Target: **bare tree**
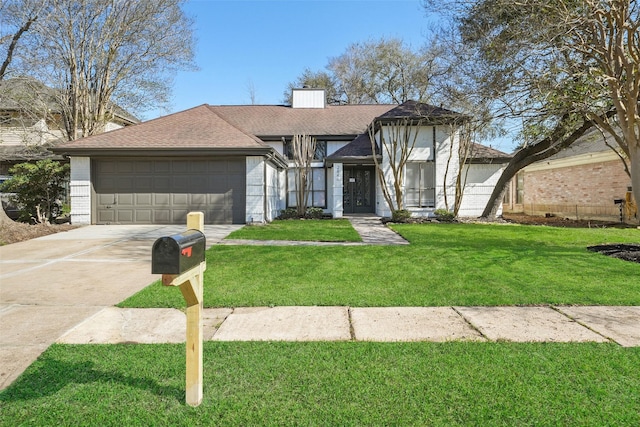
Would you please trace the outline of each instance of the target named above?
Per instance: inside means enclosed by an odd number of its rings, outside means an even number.
[[[353,43],[346,48],[345,52],[338,56],[330,59],[325,71],[314,72],[308,69],[293,83],[285,94],[285,99],[290,100],[291,88],[307,85],[326,89],[328,102],[334,104],[393,103],[400,104],[408,100],[425,101],[432,99],[437,91],[438,84],[448,73],[447,63],[443,59],[446,52],[434,37],[430,43],[419,49],[414,49],[406,44],[400,39],[381,39],[375,41],[371,40],[363,43]]]
[[[309,196],[311,192],[312,176],[312,171],[311,164],[314,159],[316,150],[316,139],[308,135],[294,135],[291,142],[291,146],[295,167],[294,171],[296,192],[296,206],[298,215],[302,217],[305,215],[309,202]]]
[[[18,47],[19,42],[22,37],[38,19],[43,10],[43,6],[42,2],[30,0],[15,1],[13,0],[5,0],[0,3],[0,39],[0,46],[6,47],[6,53],[3,61],[0,67],[0,81],[4,79],[8,69],[14,57],[14,53]]]
[[[392,213],[405,209],[404,201],[405,177],[406,166],[415,147],[420,128],[423,121],[419,119],[402,118],[389,121],[381,121],[370,125],[368,132],[371,143],[376,172],[383,196]],[[379,141],[381,160],[377,155],[377,141]]]
[[[119,0],[97,0],[80,2],[73,0],[42,1],[47,19],[38,19],[24,36],[19,73],[31,75],[58,91],[60,108],[68,140],[103,132],[106,123],[118,113],[123,113],[118,107],[137,113],[143,112],[150,107],[167,104],[171,81],[176,70],[192,67],[193,49],[192,21],[180,10],[184,0],[143,0],[134,2]]]

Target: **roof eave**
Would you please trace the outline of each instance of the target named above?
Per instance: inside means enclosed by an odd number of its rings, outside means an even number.
[[[471,158],[465,160],[466,165],[467,164],[506,164],[510,162],[511,158]]]
[[[147,148],[74,148],[57,147],[51,149],[57,154],[75,157],[73,156],[94,157],[131,156],[154,156],[158,157],[177,156],[183,157],[188,156],[203,156],[218,155],[229,156],[240,155],[244,156],[249,155],[267,155],[275,151],[273,148],[267,146],[263,147],[232,148],[216,147],[208,148],[204,147],[184,148],[157,148],[153,147]]]
[[[360,164],[364,163],[373,165],[375,164],[373,155],[369,155],[367,156],[337,156],[333,157],[331,156],[326,158],[325,162],[327,166],[331,166],[336,163],[346,164],[355,163]],[[376,155],[379,161],[381,161],[381,155]]]

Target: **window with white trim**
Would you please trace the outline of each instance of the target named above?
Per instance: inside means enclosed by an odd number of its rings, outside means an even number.
[[[405,206],[408,208],[435,208],[435,162],[431,161],[424,161],[422,162],[407,162],[405,169]]]
[[[308,207],[313,207],[326,208],[326,172],[325,168],[312,168],[311,185],[311,189],[308,200]],[[288,183],[287,207],[297,207],[296,195],[297,191],[295,173],[295,168],[292,168],[287,171]]]

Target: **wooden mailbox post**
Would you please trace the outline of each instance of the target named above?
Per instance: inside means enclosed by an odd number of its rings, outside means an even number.
[[[203,397],[203,324],[202,320],[203,300],[203,274],[206,269],[206,263],[204,259],[204,214],[200,212],[190,212],[187,217],[187,227],[188,231],[182,234],[158,239],[154,245],[152,252],[152,273],[162,273],[162,285],[167,286],[178,286],[187,304],[186,315],[187,319],[186,332],[186,403],[194,407],[201,404]],[[200,233],[192,232],[193,229]]]

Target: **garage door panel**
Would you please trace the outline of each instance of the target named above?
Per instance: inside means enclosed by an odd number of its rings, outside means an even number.
[[[171,187],[171,191],[174,192],[185,192],[189,191],[189,183],[188,178],[187,176],[179,175],[175,175],[177,176],[172,176],[171,180],[172,182]]]
[[[134,221],[134,211],[131,209],[120,209],[116,210],[116,221],[119,223],[133,223]]]
[[[128,161],[126,162],[117,162],[116,165],[116,169],[117,173],[123,174],[126,173],[131,173],[135,170],[134,169],[135,162]]]
[[[145,206],[152,206],[153,196],[152,198],[153,195],[149,193],[136,193],[135,198],[135,205],[140,207]]]
[[[187,161],[179,160],[173,160],[172,163],[171,172],[175,174],[184,174],[189,173],[189,166],[191,162]]]
[[[135,180],[134,185],[134,189],[138,192],[142,191],[151,192],[154,190],[154,180],[152,176],[140,176]]]
[[[96,168],[97,172],[101,175],[107,173],[113,173],[117,172],[116,166],[116,162],[114,161],[110,161],[106,160],[98,163]]]
[[[137,161],[139,162],[135,162],[134,169],[136,173],[146,173],[148,174],[153,173],[154,169],[154,162],[152,161]]]
[[[245,160],[240,158],[223,160],[219,159],[197,159],[125,159],[121,160],[107,159],[95,160],[93,168],[96,197],[96,223],[136,223],[185,224],[187,212],[194,211],[205,212],[205,223],[244,223],[245,207]]]
[[[124,206],[133,206],[135,205],[134,200],[134,194],[130,193],[119,193],[117,199],[117,205]]]
[[[166,224],[171,223],[171,210],[167,209],[159,209],[155,208],[153,212],[153,219],[152,223],[161,224]]]
[[[170,204],[170,194],[166,193],[154,193],[153,196],[153,202],[156,207],[161,206],[169,206]]]
[[[97,222],[100,223],[111,223],[115,222],[115,211],[113,210],[108,210],[104,209],[106,210],[98,210],[98,215]]]
[[[171,181],[171,177],[169,176],[161,176],[155,175],[153,178],[153,188],[155,192],[159,192],[166,191],[170,189]]]
[[[135,212],[135,222],[138,223],[152,223],[153,219],[153,210],[151,209],[136,209]]]
[[[167,161],[154,161],[153,164],[153,172],[156,174],[170,174],[171,172],[171,162]]]
[[[116,195],[107,193],[108,194],[98,194],[97,197],[97,202],[98,206],[102,206],[111,205],[115,203],[115,196]]]
[[[188,205],[189,194],[172,194],[172,204],[177,207],[181,205]]]
[[[126,174],[122,175],[122,174],[115,180],[114,184],[116,189],[117,188],[120,192],[124,190],[129,191],[133,190],[134,186],[133,185],[135,181],[134,180],[131,175]]]

